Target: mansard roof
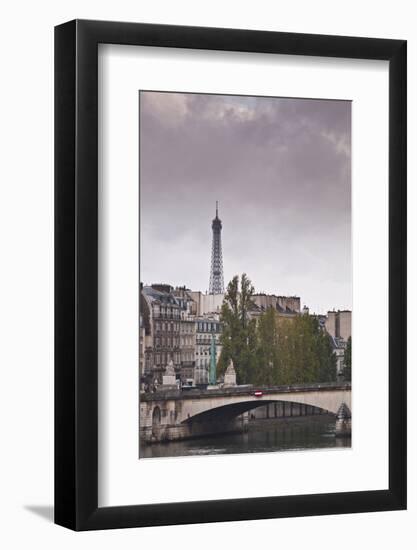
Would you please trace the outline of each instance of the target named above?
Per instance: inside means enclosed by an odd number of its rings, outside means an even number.
[[[178,302],[176,300],[175,296],[171,293],[163,292],[156,289],[150,286],[144,286],[142,290],[143,294],[151,301],[157,301],[163,304],[169,304],[179,306]]]

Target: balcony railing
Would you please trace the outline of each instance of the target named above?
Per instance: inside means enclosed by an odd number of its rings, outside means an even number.
[[[178,311],[178,314],[174,313],[153,313],[152,317],[154,318],[152,319],[158,319],[173,320],[177,320],[175,321],[181,320],[180,314]]]

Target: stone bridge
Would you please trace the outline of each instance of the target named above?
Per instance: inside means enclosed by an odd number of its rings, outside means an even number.
[[[273,403],[281,404],[281,416],[291,416],[294,405],[300,414],[307,414],[307,406],[309,414],[330,413],[335,415],[343,402],[351,411],[351,383],[324,383],[319,384],[267,387],[244,386],[224,387],[214,387],[203,390],[198,389],[158,391],[154,393],[141,393],[140,398],[140,435],[142,440],[149,443],[196,437],[212,434],[247,430],[249,411],[258,407]],[[285,403],[291,404],[290,414]]]

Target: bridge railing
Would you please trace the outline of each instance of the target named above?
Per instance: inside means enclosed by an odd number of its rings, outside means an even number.
[[[252,395],[256,392],[261,391],[263,395],[282,393],[291,393],[311,391],[324,391],[335,390],[346,391],[351,390],[351,382],[324,382],[322,383],[289,385],[271,386],[242,385],[225,388],[222,387],[210,389],[188,389],[184,391],[180,390],[159,390],[155,392],[140,393],[140,401],[156,401],[172,399],[193,399],[224,396],[247,395]]]

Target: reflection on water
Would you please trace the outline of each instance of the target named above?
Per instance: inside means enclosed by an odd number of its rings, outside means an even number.
[[[335,417],[328,415],[298,417],[263,420],[254,420],[249,423],[249,429],[247,433],[229,434],[201,438],[148,445],[141,443],[141,449],[140,454],[141,458],[206,455],[229,454],[315,449],[351,446],[351,438],[338,438],[334,437],[335,429]]]

